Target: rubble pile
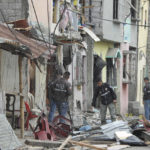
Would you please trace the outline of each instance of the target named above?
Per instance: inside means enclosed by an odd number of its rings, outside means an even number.
[[[141,125],[141,120],[136,117],[124,118],[124,122],[122,119],[118,119],[118,120],[114,122],[106,121],[110,122],[105,125],[101,125],[100,122],[99,112],[87,112],[83,113],[78,111],[72,118],[73,122],[73,130],[69,132],[67,136],[62,137],[64,136],[58,137],[57,133],[55,141],[49,140],[42,140],[28,139],[25,141],[26,147],[26,149],[31,149],[32,146],[35,150],[36,148],[41,150],[42,149],[46,150],[48,149],[52,149],[63,150],[61,149],[78,150],[82,149],[85,150],[95,149],[100,150],[119,150],[128,148],[131,146],[147,146],[147,142],[146,142],[142,140],[140,135],[139,137],[137,133],[138,130],[138,133],[145,130],[144,126]],[[63,129],[64,133],[68,129]],[[64,127],[59,125],[60,129]],[[58,132],[54,132],[55,128],[53,129],[54,133]],[[63,131],[61,134],[63,135]]]

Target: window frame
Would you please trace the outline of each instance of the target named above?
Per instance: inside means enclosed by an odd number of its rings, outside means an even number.
[[[119,4],[119,0],[113,0],[113,18],[114,20],[118,20],[119,18],[118,13],[119,9],[119,5],[117,4]]]

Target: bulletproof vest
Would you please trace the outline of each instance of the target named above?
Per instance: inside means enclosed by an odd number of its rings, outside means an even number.
[[[145,85],[144,90],[144,99],[150,99],[150,83],[149,83]]]
[[[54,83],[53,88],[53,95],[55,96],[53,96],[55,101],[66,101],[68,97],[67,92],[67,84],[65,80],[66,79],[60,78],[62,79],[59,79]]]
[[[101,97],[101,101],[103,105],[107,105],[111,103],[113,100],[109,87],[107,84],[103,84],[101,88],[100,89],[99,94]]]

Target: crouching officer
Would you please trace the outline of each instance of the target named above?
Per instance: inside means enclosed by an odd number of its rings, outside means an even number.
[[[99,79],[97,85],[97,86],[94,92],[94,98],[93,96],[92,106],[95,107],[96,105],[96,100],[99,95],[100,101],[100,106],[101,120],[101,124],[106,124],[106,120],[107,106],[108,108],[111,116],[111,120],[114,121],[116,120],[116,107],[115,107],[117,100],[116,102],[116,98],[117,98],[115,93],[111,87],[106,83],[103,83],[101,79]]]
[[[72,93],[71,85],[68,81],[69,77],[70,77],[70,73],[68,72],[66,72],[62,75],[64,76],[60,78],[55,81],[54,82],[52,86],[52,90],[51,88],[53,95],[53,99],[58,109],[59,115],[63,116],[65,117],[69,107],[68,102],[68,97],[73,94]],[[61,118],[60,122],[64,122],[63,118],[62,120]]]

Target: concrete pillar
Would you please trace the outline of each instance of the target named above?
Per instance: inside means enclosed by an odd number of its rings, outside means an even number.
[[[87,108],[90,108],[91,106],[91,104],[93,96],[93,52],[94,42],[88,35],[86,38],[87,45],[88,43],[87,54]]]

